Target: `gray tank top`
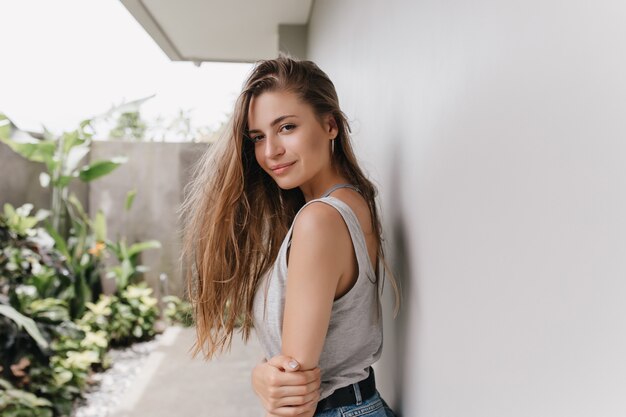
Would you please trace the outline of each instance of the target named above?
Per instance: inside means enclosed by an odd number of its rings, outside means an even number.
[[[382,312],[380,302],[379,288],[375,284],[375,272],[368,253],[364,234],[355,213],[347,204],[329,194],[337,188],[347,187],[359,190],[350,184],[337,184],[330,189],[320,198],[309,201],[298,212],[280,247],[275,263],[261,281],[253,301],[253,311],[255,332],[268,360],[281,353],[283,317],[287,274],[287,249],[291,243],[291,236],[295,220],[302,209],[313,202],[319,201],[330,205],[339,211],[348,227],[358,263],[359,274],[356,282],[348,292],[333,302],[329,326],[319,361],[321,372],[321,393],[320,400],[329,396],[337,389],[369,377],[369,366],[376,362],[382,353],[383,343]],[[267,300],[265,311],[264,306],[265,296]]]

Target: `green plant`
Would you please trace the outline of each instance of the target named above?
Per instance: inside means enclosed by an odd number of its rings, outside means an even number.
[[[37,297],[44,298],[49,297],[67,301],[71,317],[75,319],[82,315],[85,302],[92,300],[94,290],[97,296],[101,290],[99,274],[101,269],[101,255],[92,251],[89,247],[96,244],[94,235],[84,234],[72,238],[67,242],[52,229],[48,223],[45,228],[33,226],[48,212],[40,210],[35,217],[28,216],[32,208],[32,204],[26,204],[16,210],[9,204],[4,205],[4,215],[0,215],[0,242],[3,248],[0,252],[0,284],[14,288],[20,284],[31,285],[37,290]],[[8,291],[11,297],[15,296],[15,291]]]
[[[106,354],[107,341],[103,332],[93,332],[80,326],[69,320],[68,312],[64,302],[54,299],[38,299],[34,297],[34,287],[21,286],[17,288],[19,307],[23,310],[20,314],[16,309],[3,305],[2,312],[9,311],[12,322],[0,315],[0,329],[7,338],[5,343],[0,348],[1,369],[4,369],[3,377],[24,390],[50,401],[56,415],[66,415],[70,412],[74,399],[81,394],[94,365],[105,365],[108,361]],[[25,326],[21,330],[19,322],[27,324],[31,329]],[[28,330],[29,338],[23,330]],[[31,316],[26,318],[25,313]]]
[[[123,291],[131,283],[136,283],[136,277],[149,269],[142,265],[138,265],[138,257],[141,252],[148,249],[161,248],[160,241],[153,240],[137,243],[127,246],[125,236],[117,242],[106,241],[106,246],[116,257],[120,264],[110,269],[107,273],[107,277],[116,279],[116,286],[119,291]]]
[[[114,278],[116,282],[116,289],[117,293],[121,293],[130,284],[138,284],[141,274],[147,271],[148,267],[138,264],[140,254],[146,250],[160,248],[161,246],[160,242],[156,240],[152,240],[136,243],[128,246],[125,237],[118,238],[117,243],[106,239],[106,230],[102,230],[102,239],[111,253],[117,258],[119,265],[110,268],[106,275],[109,278]],[[124,207],[124,211],[127,212],[131,209],[136,195],[136,190],[132,190],[127,193]]]
[[[155,94],[128,102],[124,102],[114,106],[98,118],[108,123],[115,122],[115,126],[108,132],[108,138],[113,139],[119,139],[135,141],[139,141],[144,140],[146,131],[148,127],[146,123],[141,117],[140,109],[142,104],[156,95]]]
[[[118,321],[125,321],[131,323],[131,334],[137,340],[142,340],[150,338],[155,335],[154,324],[158,316],[157,299],[151,296],[153,289],[148,287],[146,283],[141,283],[137,285],[129,285],[121,294],[120,299],[121,303],[117,303],[117,316]],[[126,305],[129,308],[121,308]]]
[[[65,321],[49,326],[52,336],[51,348],[52,354],[48,356],[46,361],[33,360],[28,370],[29,381],[28,390],[51,400],[55,409],[55,414],[66,415],[70,413],[74,400],[81,395],[87,384],[89,375],[93,372],[92,368],[96,365],[102,365],[104,361],[109,362],[106,356],[106,339],[102,341],[101,334],[94,336],[90,330],[85,330],[79,325],[70,321]]]
[[[15,209],[6,204],[4,212],[0,215],[0,332],[3,341],[0,345],[0,368],[3,378],[19,389],[9,395],[5,391],[0,397],[0,401],[4,401],[6,413],[20,413],[7,415],[35,415],[46,408],[35,411],[29,410],[26,404],[40,397],[50,401],[54,415],[69,415],[74,400],[84,389],[91,368],[109,366],[105,351],[109,344],[104,333],[82,327],[71,321],[70,307],[76,300],[74,277],[67,268],[62,255],[56,250],[53,238],[42,228],[34,228],[38,219],[29,215],[31,207],[25,206]],[[26,395],[21,390],[27,391],[33,395]]]
[[[132,112],[127,112],[121,113],[117,120],[117,124],[109,133],[110,138],[131,140],[140,141],[144,139],[144,135],[147,127],[146,123],[142,119],[139,111],[134,111]]]
[[[48,400],[37,396],[29,392],[14,388],[12,384],[0,377],[0,415],[8,417],[53,417],[52,403]]]
[[[14,322],[16,326],[15,331],[20,332],[23,328],[39,346],[42,350],[48,348],[48,343],[39,330],[34,320],[22,314],[10,305],[0,304],[0,315]],[[6,321],[3,323],[0,322],[0,329],[3,329],[2,334],[9,340],[16,338],[15,334],[12,334],[7,328]]]
[[[55,242],[45,229],[33,227],[40,216],[36,217],[27,216],[33,205],[27,204],[17,209],[13,209],[12,205],[4,204],[4,214],[0,214],[0,288],[1,292],[8,295],[12,306],[19,306],[17,289],[22,286],[32,287],[35,292],[34,297],[41,298],[54,298],[70,302],[75,296],[74,289],[75,277],[68,268],[64,258],[55,248]]]
[[[17,235],[27,236],[31,236],[35,235],[34,229],[36,225],[50,215],[50,211],[40,209],[35,216],[29,216],[32,209],[33,205],[29,203],[25,204],[16,210],[11,204],[5,203],[3,207],[4,211],[4,217],[5,225]]]
[[[69,196],[68,191],[68,186],[73,179],[79,179],[84,182],[89,182],[106,175],[128,160],[120,156],[107,160],[99,160],[86,165],[79,164],[90,151],[93,133],[89,131],[93,119],[86,119],[81,122],[76,130],[55,136],[44,127],[44,132],[41,139],[37,139],[26,132],[20,131],[0,112],[0,140],[6,144],[14,151],[30,161],[43,163],[47,171],[40,173],[40,184],[45,188],[52,186],[52,227],[66,240],[70,234],[66,226],[67,209]]]
[[[48,224],[45,228],[53,238],[59,251],[66,257],[69,268],[76,278],[74,289],[75,298],[72,304],[72,318],[81,317],[85,309],[84,304],[98,297],[102,290],[100,275],[103,268],[103,262],[106,233],[104,213],[99,209],[93,221],[87,215],[78,199],[72,194],[68,199],[72,225],[70,237],[66,240],[61,236]]]
[[[20,131],[4,115],[0,114],[0,140],[9,146],[14,151],[30,161],[43,163],[46,170],[39,175],[42,187],[52,187],[51,220],[45,227],[58,249],[66,258],[68,268],[73,277],[73,296],[70,306],[70,312],[73,318],[79,317],[84,311],[84,304],[98,296],[102,289],[100,280],[101,260],[101,251],[105,246],[103,239],[98,234],[98,226],[104,223],[104,215],[99,212],[93,222],[89,219],[75,195],[69,193],[69,185],[73,179],[89,182],[108,174],[128,159],[124,157],[116,157],[109,160],[96,161],[86,165],[80,163],[90,150],[93,134],[89,131],[93,118],[82,121],[76,130],[55,136],[45,129],[41,139],[37,139],[26,132]],[[19,224],[10,224],[14,228],[25,230],[35,221],[30,218]],[[15,213],[6,213],[7,217],[15,217]]]
[[[101,295],[97,303],[87,303],[87,311],[80,321],[81,325],[88,326],[93,332],[103,331],[107,334],[110,346],[125,346],[134,342],[151,338],[156,334],[154,325],[158,317],[157,299],[151,296],[153,290],[143,282],[137,285],[130,285],[118,295]]]
[[[0,362],[0,415],[29,416],[69,415],[75,398],[80,396],[94,370],[107,367],[110,361],[105,351],[112,345],[124,345],[154,337],[154,325],[158,315],[157,302],[147,284],[132,285],[147,268],[138,264],[140,252],[161,246],[156,240],[127,245],[125,237],[114,243],[107,239],[105,217],[101,210],[91,220],[77,198],[67,192],[67,186],[74,177],[88,182],[109,172],[120,164],[112,160],[79,168],[78,162],[86,155],[91,136],[86,131],[88,121],[75,131],[53,139],[46,130],[44,139],[38,141],[29,136],[17,135],[17,128],[0,114],[0,137],[17,152],[29,159],[44,163],[49,170],[39,177],[43,186],[53,185],[53,211],[40,210],[32,216],[33,204],[25,204],[17,209],[6,203],[0,216]],[[111,252],[121,263],[110,271],[118,277],[118,293],[112,297],[101,294],[100,272],[103,268],[102,258]],[[135,191],[127,195],[126,210],[131,208]],[[99,302],[92,302],[98,296]]]
[[[117,297],[110,295],[101,294],[97,302],[93,303],[90,302],[86,303],[87,311],[79,321],[80,324],[89,328],[94,331],[104,331],[108,339],[109,331],[109,325],[113,311],[111,304],[117,301]]]
[[[192,109],[178,109],[177,115],[170,117],[157,116],[154,120],[146,121],[141,114],[141,106],[156,95],[153,95],[116,106],[103,115],[107,125],[114,125],[108,132],[108,139],[119,139],[133,141],[164,141],[168,139],[173,139],[177,141],[193,141],[199,138],[209,136],[216,133],[209,126],[193,127],[191,114]]]
[[[106,353],[108,342],[105,331],[93,331],[89,328],[68,320],[67,310],[63,313],[63,303],[54,303],[54,299],[33,300],[27,297],[21,300],[25,305],[25,309],[30,311],[38,328],[49,342],[48,348],[37,351],[32,343],[14,332],[9,332],[11,346],[3,346],[2,357],[3,367],[11,371],[3,375],[23,389],[51,401],[56,415],[66,415],[70,412],[74,399],[79,396],[86,386],[89,376],[95,366],[106,368],[110,361]]]
[[[163,316],[168,324],[179,323],[186,327],[193,326],[193,321],[192,307],[189,302],[185,301],[174,295],[170,295],[162,297],[163,307]]]

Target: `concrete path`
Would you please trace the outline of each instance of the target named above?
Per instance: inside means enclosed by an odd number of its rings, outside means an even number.
[[[159,346],[150,354],[140,374],[126,393],[119,406],[110,416],[115,417],[231,417],[264,417],[265,413],[258,398],[253,391],[251,384],[251,371],[264,355],[253,332],[246,346],[237,332],[233,335],[231,353],[224,353],[211,361],[206,362],[200,358],[200,353],[193,361],[188,353],[195,339],[195,332],[194,328],[170,327],[162,336]]]

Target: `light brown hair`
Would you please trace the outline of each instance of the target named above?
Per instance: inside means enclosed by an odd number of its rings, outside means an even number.
[[[233,114],[222,136],[209,147],[194,169],[180,213],[183,224],[183,245],[181,259],[186,269],[186,288],[192,304],[197,335],[192,354],[194,358],[201,349],[207,360],[230,344],[238,318],[242,319],[243,341],[247,342],[253,322],[253,299],[262,277],[274,263],[281,244],[297,212],[306,202],[299,188],[284,190],[257,164],[252,141],[247,140],[247,123],[250,100],[267,91],[282,91],[295,93],[302,102],[309,104],[320,121],[324,115],[331,114],[336,120],[338,131],[331,163],[354,185],[360,190],[370,209],[371,223],[377,241],[378,251],[375,267],[377,285],[380,275],[380,262],[391,273],[385,261],[381,226],[376,203],[377,190],[360,169],[350,141],[351,130],[345,115],[340,109],[335,87],[327,75],[313,61],[299,60],[282,54],[276,59],[257,61],[236,101]],[[399,294],[397,284],[391,275],[396,298],[395,319],[399,306]]]

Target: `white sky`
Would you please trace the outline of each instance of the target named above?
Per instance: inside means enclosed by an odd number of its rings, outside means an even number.
[[[198,68],[190,62],[171,62],[120,2],[116,0],[0,0],[0,113],[4,113],[22,129],[41,131],[42,124],[55,133],[75,129],[80,121],[108,110],[112,105],[157,94],[141,106],[141,117],[149,121],[158,115],[173,118],[181,108],[186,110],[192,109],[192,125],[217,127],[231,109],[252,64],[204,63]]]

